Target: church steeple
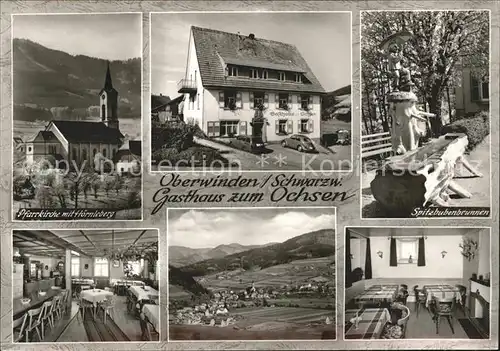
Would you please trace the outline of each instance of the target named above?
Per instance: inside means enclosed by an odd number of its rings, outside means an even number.
[[[104,90],[106,90],[108,91],[113,89],[112,81],[110,71],[109,61],[107,61],[107,68],[105,82],[104,86]]]
[[[117,111],[118,107],[118,92],[113,88],[110,70],[110,64],[108,60],[105,81],[103,89],[99,92],[100,100],[100,113],[101,121],[109,127],[114,128],[119,130],[119,123]]]

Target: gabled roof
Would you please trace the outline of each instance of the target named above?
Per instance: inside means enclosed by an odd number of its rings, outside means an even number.
[[[119,148],[119,151],[130,151],[132,154],[140,157],[142,153],[141,145],[141,141],[139,140],[127,140],[129,141],[125,141],[123,145]]]
[[[171,100],[169,96],[161,95],[151,95],[151,110],[154,111],[160,109],[168,104]]]
[[[324,89],[296,47],[285,43],[259,38],[253,38],[242,36],[238,34],[197,27],[191,27],[202,82],[205,87],[236,87],[240,88],[300,92],[325,93]],[[238,77],[225,77],[225,67],[228,63],[287,71],[300,72],[311,82],[310,84],[290,82],[266,79],[249,79]]]
[[[57,137],[50,131],[42,130],[44,131],[39,131],[35,138],[31,141],[34,142],[53,142],[58,141]]]
[[[57,128],[70,143],[89,142],[97,142],[115,144],[120,144],[123,137],[122,133],[118,129],[110,128],[102,122],[75,121],[61,120],[53,120],[50,124],[54,124]]]

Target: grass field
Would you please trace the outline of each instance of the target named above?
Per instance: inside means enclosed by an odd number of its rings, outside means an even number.
[[[174,340],[262,340],[335,339],[335,311],[328,310],[301,308],[283,308],[262,307],[258,308],[245,308],[234,310],[234,315],[238,316],[236,324],[230,327],[223,328],[219,327],[213,327],[202,325],[177,325],[173,324],[169,325],[169,339]],[[329,317],[331,324],[325,324],[326,317]]]
[[[324,322],[328,316],[331,320],[335,320],[335,313],[333,310],[306,308],[280,307],[260,307],[256,308],[242,308],[233,310],[234,314],[244,317],[243,321],[246,325],[248,321],[251,325],[271,321],[276,321],[290,323],[301,323],[299,324],[318,322],[316,323]]]
[[[256,287],[274,287],[278,288],[285,285],[296,284],[300,284],[307,281],[312,278],[323,275],[332,277],[332,283],[335,283],[334,276],[335,269],[329,266],[335,259],[334,255],[320,258],[297,260],[286,264],[278,265],[259,270],[251,271],[247,271],[231,276],[226,279],[218,279],[216,274],[204,276],[200,283],[206,287],[213,290],[222,289],[243,289],[254,283]]]

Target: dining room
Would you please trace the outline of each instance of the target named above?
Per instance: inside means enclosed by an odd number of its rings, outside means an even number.
[[[490,334],[490,301],[491,291],[490,228],[420,227],[348,227],[345,231],[345,339],[488,339]]]
[[[21,343],[117,342],[156,342],[160,341],[158,235],[157,229],[84,229],[80,230],[16,230],[12,231],[13,245],[13,278],[12,282],[13,314],[12,342]]]

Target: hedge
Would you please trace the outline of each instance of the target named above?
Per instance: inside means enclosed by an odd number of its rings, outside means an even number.
[[[204,167],[202,166],[211,167],[227,166],[229,163],[227,159],[221,156],[219,151],[211,148],[200,146],[193,146],[180,151],[176,148],[166,148],[158,150],[153,153],[153,159],[158,162],[164,161],[164,163],[169,162],[173,166],[177,165],[182,167],[189,166],[193,166],[192,162],[193,160],[197,161],[194,166]]]
[[[443,126],[442,130],[442,134],[451,133],[463,133],[467,135],[468,139],[468,146],[467,148],[469,151],[473,149],[480,143],[488,136],[490,132],[489,117],[489,113],[483,111],[476,114],[472,117],[465,117],[445,126]]]

